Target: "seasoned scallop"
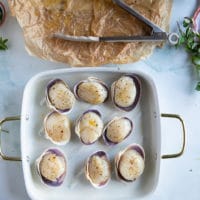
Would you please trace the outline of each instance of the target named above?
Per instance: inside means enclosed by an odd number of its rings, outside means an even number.
[[[44,122],[45,137],[51,141],[53,143],[59,145],[64,145],[70,141],[71,135],[71,131],[70,122],[69,118],[65,115],[63,115],[55,111],[53,111],[45,117]]]
[[[132,144],[124,150],[118,153],[115,158],[115,169],[117,177],[122,180],[126,182],[130,182],[134,181],[139,177],[141,176],[144,170],[145,164],[145,154],[143,149],[140,145],[136,144]]]
[[[75,99],[74,95],[69,88],[69,87],[63,80],[59,79],[55,79],[55,80],[50,81],[47,86],[46,93],[46,98],[48,106],[58,112],[63,113],[63,114],[68,112],[71,111],[75,103]]]
[[[80,81],[79,83],[75,85],[74,89],[74,93],[78,99],[79,99],[88,103],[93,104],[100,104],[106,101],[108,97],[108,89],[105,83],[97,78],[93,77],[90,77],[86,80]]]
[[[133,124],[131,120],[129,118],[125,117],[116,117],[110,121],[106,126],[104,129],[103,134],[103,138],[106,144],[110,145],[117,144],[121,142],[127,138],[131,133],[133,129]]]
[[[36,160],[36,165],[38,173],[40,176],[43,183],[50,186],[60,186],[63,182],[65,178],[66,174],[67,167],[66,160],[64,155],[59,149],[51,148],[42,153],[40,157]]]
[[[103,122],[101,118],[101,114],[96,110],[88,110],[82,114],[76,122],[75,127],[75,131],[78,136],[83,143],[86,144],[92,144],[97,141],[100,136],[102,135],[103,127]]]
[[[106,186],[109,181],[111,177],[111,165],[109,160],[108,157],[104,151],[98,151],[90,156],[87,161],[86,163],[85,172],[86,177],[94,187],[99,188]]]
[[[128,112],[129,111],[133,110],[137,104],[139,100],[141,91],[141,85],[139,79],[136,75],[132,74],[126,74],[128,75],[124,75],[112,84],[111,88],[111,92],[112,100],[115,106],[121,110]]]

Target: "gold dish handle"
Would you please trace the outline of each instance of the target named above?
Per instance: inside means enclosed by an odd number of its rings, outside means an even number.
[[[180,124],[181,122],[182,129],[183,139],[182,146],[180,152],[173,154],[164,155],[163,154],[162,159],[175,158],[180,157],[183,153],[185,148],[186,140],[186,134],[184,122],[182,118],[178,115],[174,114],[168,114],[164,113],[160,115],[162,116],[160,117],[169,118],[173,118],[179,120]]]
[[[4,130],[3,131],[2,126],[5,122],[12,121],[20,120],[20,116],[13,116],[11,117],[7,117],[1,120],[0,121],[0,156],[3,160],[12,161],[21,161],[21,158],[17,157],[13,157],[5,155],[2,150],[1,141],[1,133],[4,132],[9,132]]]

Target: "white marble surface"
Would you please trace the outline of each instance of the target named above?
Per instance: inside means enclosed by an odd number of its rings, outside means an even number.
[[[180,114],[185,120],[187,132],[187,143],[185,152],[181,158],[165,160],[161,160],[161,166],[159,183],[155,192],[146,199],[159,200],[175,200],[179,199],[186,200],[196,200],[200,199],[199,184],[200,186],[200,136],[199,129],[200,107],[200,92],[194,91],[195,83],[195,76],[193,68],[187,55],[181,50],[167,46],[162,49],[156,49],[153,55],[146,60],[137,63],[120,66],[121,68],[137,69],[147,73],[152,77],[156,84],[160,103],[160,108],[161,112],[174,113]],[[0,29],[0,34],[9,39],[9,50],[0,53],[0,118],[7,116],[20,114],[21,104],[24,86],[31,77],[41,71],[66,67],[66,65],[58,63],[51,63],[34,57],[30,57],[24,49],[24,42],[22,32],[14,18],[8,16],[4,25]],[[21,163],[13,162],[8,162],[0,160],[0,200],[25,200],[29,199],[25,189],[23,174]],[[176,122],[168,120],[162,120],[162,153],[173,153],[179,150],[181,143],[181,135],[180,128]],[[176,31],[175,25],[176,21],[181,19],[185,16],[191,16],[199,2],[194,0],[174,0],[171,24],[171,31]],[[8,134],[6,149],[13,154],[20,154],[19,149],[19,125],[11,126],[13,133]],[[6,4],[6,0],[2,1]]]

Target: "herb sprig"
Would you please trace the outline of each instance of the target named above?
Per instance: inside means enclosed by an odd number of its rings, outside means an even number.
[[[0,50],[7,50],[8,48],[7,44],[8,40],[9,39],[3,39],[1,36],[0,39]]]
[[[181,27],[179,23],[178,22],[178,27],[180,35],[180,37],[176,47],[180,47],[181,46],[185,48],[187,52],[191,55],[191,60],[194,65],[196,69],[198,77],[199,76],[200,74],[200,33],[199,33],[193,29],[194,23],[192,19],[187,17],[185,17],[182,24],[183,28],[183,30]],[[200,91],[200,81],[198,81],[196,88],[196,90]],[[197,78],[199,78],[200,80],[200,77]]]

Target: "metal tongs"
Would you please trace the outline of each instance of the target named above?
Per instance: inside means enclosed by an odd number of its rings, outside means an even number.
[[[66,35],[62,33],[57,33],[53,34],[53,37],[55,37],[66,40],[84,42],[157,42],[168,41],[170,44],[175,45],[179,42],[179,37],[177,33],[168,33],[163,30],[158,26],[148,19],[139,13],[139,12],[132,8],[122,0],[113,0],[113,2],[133,16],[137,18],[143,22],[151,28],[152,28],[151,34],[147,36],[109,36],[104,37],[86,36],[74,36]]]

